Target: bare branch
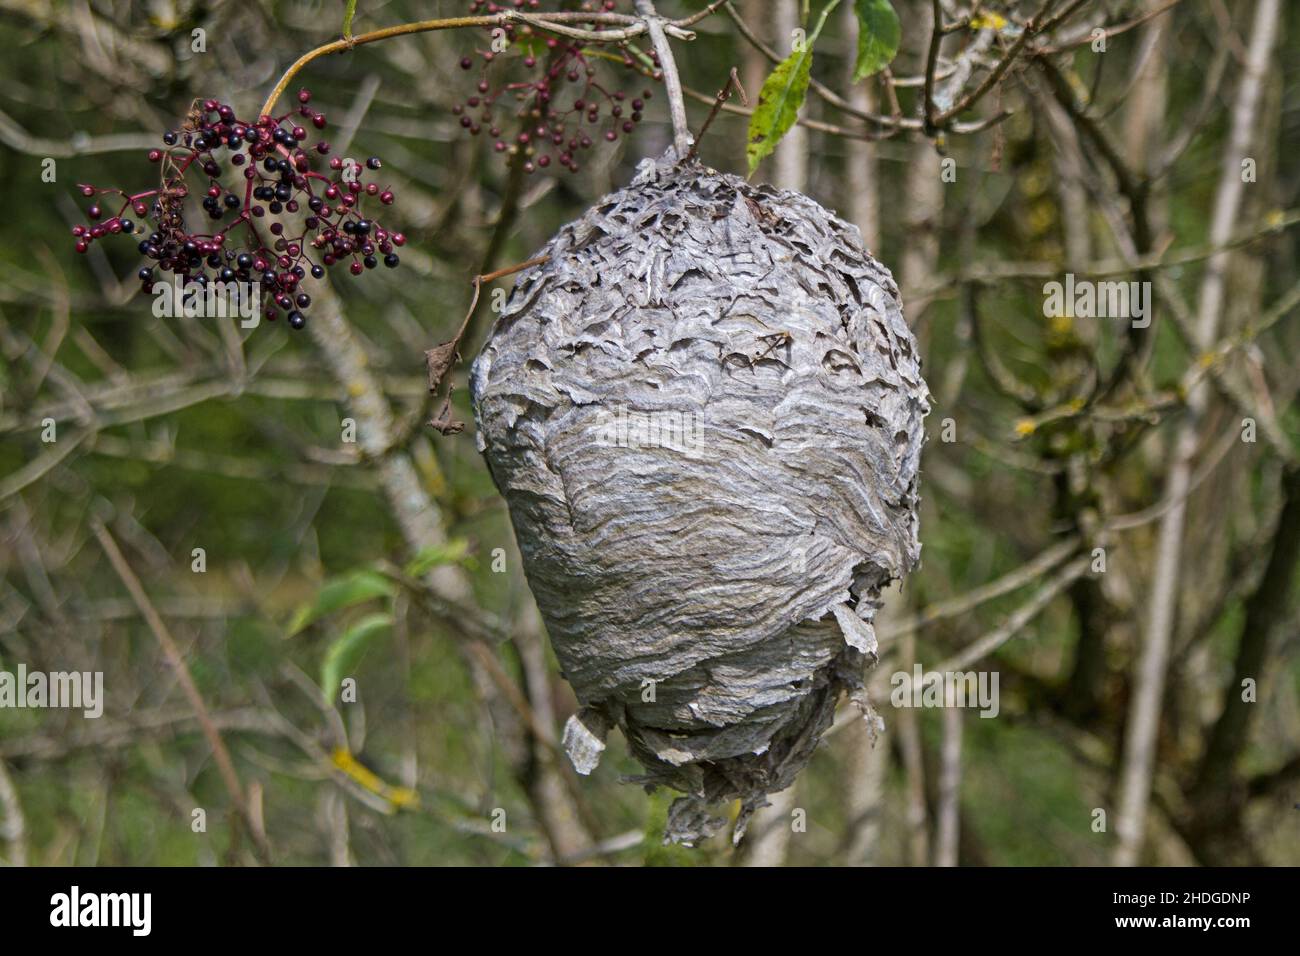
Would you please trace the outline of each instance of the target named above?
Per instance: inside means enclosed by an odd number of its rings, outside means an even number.
[[[1113,858],[1116,865],[1136,866],[1143,846],[1164,683],[1178,597],[1187,493],[1199,444],[1197,426],[1206,409],[1207,395],[1201,386],[1188,397],[1192,416],[1181,426],[1174,444],[1175,459],[1168,476],[1165,496],[1177,503],[1162,517],[1144,644],[1136,671],[1125,740],[1123,769],[1120,782],[1119,841]],[[1211,244],[1223,245],[1232,235],[1243,187],[1239,167],[1240,157],[1247,154],[1254,128],[1263,81],[1274,44],[1280,15],[1279,0],[1257,0],[1248,59],[1236,96],[1209,233]],[[1202,282],[1196,333],[1202,348],[1208,348],[1216,338],[1221,317],[1229,253],[1223,252],[1211,256]]]
[[[248,802],[228,751],[205,703],[174,640],[106,527],[96,517],[92,521],[91,528],[118,576],[128,591],[157,640],[198,720],[211,750],[227,792],[253,840],[258,858],[265,864],[271,863],[271,849],[265,833],[259,828],[250,811]]]

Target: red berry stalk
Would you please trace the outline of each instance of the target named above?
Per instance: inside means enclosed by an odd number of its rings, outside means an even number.
[[[507,40],[506,53],[483,48],[461,58],[460,66],[467,71],[480,64],[477,93],[451,108],[463,129],[477,137],[486,127],[495,151],[509,158],[521,156],[526,174],[549,167],[553,162],[575,174],[580,168],[579,153],[592,148],[595,138],[614,143],[621,134],[633,134],[641,120],[644,101],[653,95],[649,88],[628,102],[628,92],[598,78],[596,67],[602,59],[630,72],[656,80],[661,78],[656,54],[644,52],[631,41],[620,41],[614,51],[565,37],[543,36],[528,23],[510,23],[488,29]],[[470,14],[496,14],[510,6],[531,12],[539,6],[538,0],[513,0],[513,4],[471,0]],[[505,137],[497,115],[504,109],[525,126],[521,132]],[[493,66],[504,60],[521,66],[522,79],[502,78],[503,70]],[[605,0],[599,6],[602,12],[613,12],[616,2]],[[598,33],[605,27],[594,21],[585,28]],[[595,13],[596,4],[584,3],[581,8]]]
[[[140,252],[155,263],[138,271],[144,293],[152,292],[159,270],[206,288],[210,281],[260,283],[265,295],[265,317],[273,321],[283,312],[292,328],[302,328],[312,298],[302,287],[308,275],[320,280],[327,268],[345,263],[354,276],[382,262],[391,269],[400,263],[395,251],[406,239],[361,211],[364,200],[373,196],[384,206],[394,203],[393,191],[371,176],[383,166],[377,156],[362,164],[331,157],[328,176],[313,170],[307,148],[308,126],[320,131],[327,126],[326,116],[310,107],[311,93],[305,89],[298,92],[298,110],[280,116],[261,115],[255,122],[240,120],[230,106],[212,99],[196,101],[182,128],[163,134],[163,149],[149,150],[147,160],[162,167],[159,188],[132,194],[119,189],[80,185],[85,198],[112,197],[120,201],[116,212],[106,218],[101,198],[86,209],[91,225],[73,226],[76,251],[86,253],[92,242],[107,235],[130,234],[143,229],[127,215],[151,219],[155,229],[138,244]],[[186,224],[190,197],[201,194],[209,232]],[[243,188],[228,189],[222,182],[228,168],[242,174]],[[329,142],[318,141],[312,150],[322,157],[330,152]]]

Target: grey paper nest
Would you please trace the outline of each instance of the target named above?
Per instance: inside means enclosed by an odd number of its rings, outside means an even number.
[[[565,727],[565,747],[580,773],[595,768],[609,727],[618,725],[646,773],[636,781],[678,789],[665,838],[690,843],[711,835],[725,822],[713,814],[724,800],[741,798],[736,840],[753,811],[794,781],[831,721],[841,690],[860,698],[864,664],[877,653],[872,623],[882,588],[918,561],[917,480],[928,394],[892,276],[864,248],[858,231],[804,195],[761,186],[690,163],[676,167],[670,155],[643,163],[632,185],[605,198],[538,252],[549,260],[522,273],[471,373],[479,447],[508,505],[527,573],[559,661],[583,708]]]

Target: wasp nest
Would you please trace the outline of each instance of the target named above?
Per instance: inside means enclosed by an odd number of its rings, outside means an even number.
[[[643,162],[634,181],[561,230],[541,252],[548,260],[523,272],[473,368],[471,382],[480,449],[509,508],[526,571],[564,673],[583,707],[566,725],[564,745],[580,773],[597,764],[609,727],[618,725],[646,773],[636,781],[678,789],[665,838],[690,843],[711,835],[725,822],[713,814],[722,801],[741,798],[735,839],[767,795],[789,787],[830,723],[841,691],[860,696],[863,666],[877,654],[872,622],[882,588],[918,561],[917,480],[928,394],[891,273],[865,251],[858,230],[800,193],[758,186],[691,162],[678,165],[670,154]]]

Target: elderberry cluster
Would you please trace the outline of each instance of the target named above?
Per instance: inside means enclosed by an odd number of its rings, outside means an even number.
[[[265,317],[272,322],[283,312],[291,328],[302,328],[312,297],[302,288],[307,276],[320,280],[328,267],[345,264],[354,276],[383,263],[392,269],[400,263],[394,248],[405,244],[403,233],[391,231],[361,211],[362,199],[375,196],[383,207],[394,203],[394,192],[371,177],[383,166],[378,156],[361,163],[333,157],[328,160],[329,176],[313,170],[307,147],[308,125],[319,131],[327,126],[326,116],[310,107],[311,93],[305,89],[297,93],[297,110],[278,117],[263,115],[254,122],[241,121],[230,106],[211,99],[196,102],[182,127],[162,134],[163,148],[148,151],[147,160],[162,167],[159,187],[132,195],[120,189],[79,186],[85,198],[116,197],[122,201],[114,214],[96,201],[86,209],[90,224],[73,226],[76,251],[86,253],[92,242],[106,235],[142,233],[148,228],[127,217],[150,218],[154,229],[139,242],[139,251],[154,263],[138,270],[143,292],[151,292],[161,273],[173,273],[182,284],[194,283],[205,289],[211,281],[261,284]],[[197,213],[193,199],[199,194],[208,231],[186,225],[187,213]],[[243,185],[227,188],[222,177],[239,169]],[[321,140],[312,149],[319,157],[330,153],[330,143]],[[195,190],[190,179],[203,179],[206,184]]]
[[[613,50],[595,49],[583,40],[543,35],[526,22],[490,28],[506,43],[504,51],[483,48],[461,58],[460,68],[471,71],[478,62],[480,74],[476,93],[451,108],[462,128],[475,137],[486,129],[495,150],[510,160],[522,156],[523,170],[528,173],[556,164],[576,174],[580,167],[578,156],[600,139],[613,143],[622,135],[633,133],[642,119],[644,102],[653,96],[648,87],[629,100],[629,93],[607,80],[598,79],[596,65],[600,59],[620,65],[624,71],[658,81],[662,78],[656,53],[643,51],[631,41],[619,41]],[[510,7],[534,13],[539,5],[538,0],[515,0],[511,3],[471,0],[470,14],[497,14]],[[584,2],[580,8],[582,12],[614,11],[615,0],[600,3]],[[599,33],[601,23],[582,24],[582,28]],[[502,69],[492,66],[505,61],[518,67]]]

